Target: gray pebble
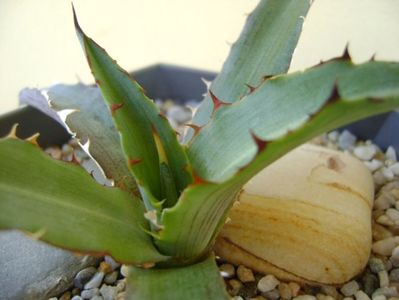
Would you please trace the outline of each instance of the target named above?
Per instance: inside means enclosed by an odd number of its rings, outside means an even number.
[[[109,256],[105,256],[104,258],[105,262],[106,262],[110,265],[111,265],[112,270],[114,270],[119,267],[120,267],[120,264],[116,262],[113,258]]]
[[[273,289],[273,290],[267,292],[263,292],[261,295],[267,299],[270,300],[276,300],[280,298],[280,295],[278,290],[277,289]]]
[[[117,288],[115,287],[103,284],[100,289],[100,292],[104,300],[113,300],[116,298],[117,294]]]
[[[235,274],[235,269],[233,265],[229,264],[223,264],[219,266],[219,271],[222,277],[227,278],[232,278]]]
[[[116,287],[118,292],[119,294],[119,292],[123,292],[125,290],[126,286],[125,279],[121,279],[123,280],[118,280]]]
[[[363,289],[367,295],[368,293],[369,297],[379,286],[379,282],[378,278],[374,275],[369,273],[367,273],[363,276],[362,280],[363,284]]]
[[[98,288],[95,288],[91,289],[83,290],[81,293],[81,298],[86,299],[90,299],[97,295],[101,294],[100,293]]]
[[[98,288],[101,284],[104,277],[104,273],[100,272],[98,272],[92,277],[90,281],[87,282],[84,286],[85,291],[87,289],[89,289]]]
[[[397,268],[394,269],[390,271],[392,272],[389,273],[389,277],[390,281],[397,282],[399,282],[399,269]]]
[[[103,300],[105,299],[101,296],[97,295],[98,296],[94,296],[93,298],[90,299],[93,300]]]
[[[354,280],[353,280],[349,282],[345,284],[344,284],[340,290],[341,291],[343,295],[348,296],[346,297],[354,295],[359,289],[359,284]]]
[[[390,297],[394,297],[398,296],[398,292],[396,288],[397,287],[384,287],[376,289],[372,295],[373,300],[375,296],[384,295],[382,296]]]
[[[77,273],[75,277],[73,282],[75,287],[82,289],[85,284],[92,278],[97,271],[98,270],[94,267],[88,267],[90,268],[86,268]]]
[[[349,149],[349,148],[353,147],[356,141],[356,137],[347,130],[344,130],[340,135],[338,139],[338,146],[343,150]]]
[[[71,300],[80,300],[84,299],[80,296],[77,295],[73,297],[72,296]]]
[[[107,274],[104,278],[104,282],[107,284],[112,284],[116,281],[118,276],[118,272],[116,271],[111,272],[113,273]]]

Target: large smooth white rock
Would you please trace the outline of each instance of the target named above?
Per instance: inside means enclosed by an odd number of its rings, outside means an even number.
[[[268,167],[250,181],[243,189],[229,215],[230,219],[222,230],[215,247],[216,254],[233,263],[246,265],[260,272],[273,274],[282,279],[311,283],[339,284],[347,281],[362,271],[368,260],[372,242],[371,229],[371,215],[374,193],[373,177],[363,163],[348,154],[312,145],[302,145]]]

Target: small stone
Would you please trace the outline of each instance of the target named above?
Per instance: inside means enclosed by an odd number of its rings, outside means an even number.
[[[81,300],[84,298],[80,297],[82,296],[76,295],[72,297],[71,300]]]
[[[393,208],[388,208],[385,213],[393,222],[397,225],[397,224],[399,221],[399,211]]]
[[[276,300],[280,298],[280,295],[278,290],[277,289],[273,289],[273,290],[267,292],[263,292],[262,295],[263,296],[267,299],[270,300]]]
[[[386,271],[381,271],[377,273],[379,274],[378,275],[380,286],[381,287],[388,287],[389,283],[389,281],[388,272]]]
[[[104,300],[102,296],[97,295],[92,298],[90,299],[93,300]]]
[[[358,300],[370,300],[370,297],[363,291],[360,290],[356,292],[355,295],[355,299]]]
[[[75,277],[73,282],[75,287],[82,289],[85,284],[92,278],[97,271],[95,267],[89,267],[87,268],[86,268],[77,273]]]
[[[104,278],[104,282],[107,284],[112,284],[116,281],[118,276],[118,272],[116,271],[111,272],[113,273],[107,274]]]
[[[368,169],[372,172],[374,172],[379,169],[383,166],[383,162],[379,160],[375,159],[370,160],[372,161],[364,161],[364,163]]]
[[[90,289],[84,290],[82,291],[80,296],[84,299],[90,299],[97,295],[99,295],[99,289],[97,288],[92,288],[94,289]]]
[[[316,300],[316,297],[311,295],[302,295],[298,296],[292,299],[297,300]]]
[[[381,170],[377,170],[377,171],[373,173],[373,177],[374,183],[378,186],[382,185],[386,183],[386,179],[384,175]]]
[[[97,269],[101,272],[105,274],[107,274],[111,272],[112,272],[113,269],[112,269],[111,265],[104,261],[103,260],[100,264],[99,268]]]
[[[86,290],[96,288],[98,288],[101,284],[104,277],[104,273],[100,272],[98,272],[84,285],[84,289]]]
[[[371,271],[376,274],[382,271],[386,270],[383,261],[379,258],[375,257],[371,257],[368,263]]]
[[[295,282],[289,282],[288,284],[291,290],[291,293],[293,297],[297,296],[301,288],[299,284]]]
[[[100,289],[100,292],[104,300],[113,300],[116,298],[117,294],[117,288],[115,287],[104,284],[103,284]]]
[[[394,175],[398,176],[399,174],[399,162],[396,162],[390,166],[389,165],[389,169],[394,173]]]
[[[390,259],[391,262],[394,267],[399,267],[399,246],[396,246],[392,251]]]
[[[71,300],[72,295],[70,291],[68,291],[64,293],[59,299],[60,300]]]
[[[373,145],[366,145],[362,146],[356,146],[353,152],[355,156],[362,160],[367,161],[371,160],[377,152],[377,148]]]
[[[376,220],[376,222],[382,225],[387,226],[391,226],[395,225],[393,221],[386,215],[383,215],[379,216]]]
[[[219,266],[219,270],[222,277],[227,278],[232,278],[235,274],[235,269],[233,265],[229,264],[221,264],[223,265]]]
[[[328,133],[327,136],[328,139],[333,142],[337,142],[339,137],[339,132],[337,131],[332,131]]]
[[[341,291],[343,295],[348,296],[346,297],[354,295],[359,289],[359,284],[354,280],[353,280],[349,282],[345,284],[344,284],[340,290]]]
[[[383,175],[387,181],[390,181],[394,179],[395,175],[391,169],[389,168],[385,168],[385,167],[381,169],[381,171]]]
[[[229,290],[230,295],[234,296],[238,294],[238,293],[242,287],[243,286],[242,282],[239,281],[235,279],[232,279],[228,281],[228,285],[232,288]]]
[[[118,293],[116,300],[123,300],[127,299],[127,293],[125,292],[120,292],[122,293]]]
[[[384,295],[382,296],[389,297],[393,297],[398,296],[398,293],[396,287],[381,287],[374,291],[374,293],[372,295],[373,300],[375,296]]]
[[[246,282],[251,282],[255,281],[255,278],[253,273],[251,269],[244,267],[246,266],[240,265],[237,269],[237,276],[240,281],[245,283]]]
[[[60,160],[62,157],[62,152],[60,148],[56,147],[50,147],[46,149],[45,152],[51,156],[53,158],[57,160]]]
[[[370,296],[379,286],[379,282],[377,277],[375,275],[368,272],[366,272],[364,276],[362,278],[363,288],[364,292]]]
[[[377,296],[372,296],[372,300],[387,300],[387,298],[383,295],[375,295]]]
[[[263,277],[258,281],[257,288],[262,292],[268,292],[272,290],[280,283],[279,280],[277,280],[275,276],[271,275],[268,275]]]
[[[121,280],[118,280],[116,287],[118,292],[122,292],[125,291],[126,287],[125,279]]]
[[[122,276],[126,277],[128,276],[128,272],[129,268],[127,265],[122,265],[120,271],[120,272],[122,275]]]
[[[344,130],[340,135],[338,139],[338,145],[342,150],[346,150],[352,148],[354,145],[356,141],[356,137],[347,130]]]
[[[109,256],[105,256],[104,259],[104,261],[108,263],[110,265],[111,265],[112,270],[114,270],[119,267],[120,267],[120,264],[116,262],[113,258]]]
[[[391,146],[390,145],[387,149],[385,154],[387,159],[388,159],[395,162],[397,161],[397,158],[395,148]]]
[[[284,283],[280,283],[278,286],[278,290],[281,298],[286,300],[290,300],[292,297],[292,292],[290,287],[289,284]]]
[[[382,240],[393,236],[393,233],[385,227],[377,223],[374,223],[372,226],[372,230],[373,240],[376,241]]]
[[[397,282],[399,282],[399,270],[398,268],[394,268],[396,269],[391,270],[389,274],[389,277],[390,281]]]
[[[391,237],[386,239],[375,242],[372,246],[372,249],[375,253],[386,256],[391,255],[392,252],[394,248],[398,245],[399,239],[399,237]]]

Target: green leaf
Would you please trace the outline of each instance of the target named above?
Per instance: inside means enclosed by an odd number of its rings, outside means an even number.
[[[137,189],[135,181],[128,168],[124,154],[121,145],[119,134],[113,123],[111,115],[104,101],[98,88],[87,86],[82,84],[70,85],[57,84],[49,88],[47,93],[53,109],[60,111],[66,109],[77,109],[66,117],[66,122],[69,128],[80,140],[83,144],[90,140],[89,149],[90,153],[93,157],[100,165],[104,171],[105,175],[115,181],[115,185],[125,190],[135,192]]]
[[[154,133],[158,134],[172,175],[176,184],[176,189],[179,193],[193,180],[189,172],[187,156],[184,149],[177,140],[176,134],[165,117],[161,115],[158,108],[145,94],[141,86],[130,77],[128,73],[118,66],[114,60],[97,44],[83,33],[78,23],[75,14],[75,23],[76,31],[86,55],[90,67],[98,85],[111,110],[115,124],[121,135],[122,145],[129,164],[141,191],[145,202],[151,207],[154,203],[155,199],[164,200],[164,196],[161,192],[160,161],[154,138]]]
[[[159,232],[159,238],[156,242],[159,249],[164,253],[171,254],[187,259],[200,256],[211,248],[215,236],[222,225],[239,189],[252,177],[268,165],[295,147],[324,132],[365,117],[391,110],[399,105],[399,63],[371,62],[360,65],[354,65],[349,61],[335,60],[305,71],[275,77],[264,83],[254,92],[232,105],[221,106],[216,112],[212,120],[200,130],[189,147],[188,153],[196,175],[196,183],[188,187],[174,207],[163,211],[162,218],[164,229]],[[190,224],[183,227],[179,224]]]
[[[144,217],[144,208],[141,201],[116,188],[104,187],[98,184],[80,167],[71,163],[54,160],[44,153],[37,147],[27,142],[15,139],[0,139],[0,229],[19,229],[30,233],[35,237],[54,245],[75,251],[89,253],[98,255],[109,254],[119,261],[132,264],[138,264],[162,261],[168,258],[159,253],[154,246],[150,237],[141,228],[148,228],[148,224]]]
[[[229,102],[233,102],[237,101],[247,94],[251,89],[247,86],[256,87],[264,81],[265,76],[275,75],[279,74],[286,73],[289,67],[293,53],[300,35],[304,18],[309,10],[310,4],[310,0],[265,0],[260,1],[258,5],[248,18],[245,26],[237,42],[233,45],[229,55],[220,73],[212,83],[210,88],[222,101]],[[208,94],[202,103],[193,119],[193,123],[201,127],[210,120],[212,112],[213,104]],[[190,130],[184,140],[187,141],[193,136],[193,131]]]
[[[182,299],[199,300],[209,299],[216,300],[225,300],[230,298],[226,291],[224,283],[221,277],[213,255],[211,255],[204,260],[193,265],[167,269],[149,269],[147,270],[133,267],[129,269],[128,282],[128,299],[163,300],[173,299],[178,300]]]

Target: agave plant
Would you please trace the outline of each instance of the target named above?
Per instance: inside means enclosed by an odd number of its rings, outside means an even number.
[[[82,31],[75,16],[75,28],[95,80],[105,100],[106,106],[98,98],[89,105],[81,99],[90,96],[84,91],[72,93],[50,90],[48,96],[59,109],[70,107],[80,110],[66,120],[76,135],[89,137],[91,141],[90,152],[101,165],[106,175],[114,180],[114,187],[106,187],[97,183],[79,165],[54,160],[42,152],[32,139],[20,140],[13,133],[0,140],[0,228],[23,230],[48,243],[76,252],[94,255],[108,254],[118,261],[130,265],[128,280],[131,299],[228,299],[212,253],[214,240],[225,221],[227,214],[242,186],[262,169],[295,147],[317,135],[345,124],[368,116],[388,111],[399,105],[399,63],[371,61],[357,65],[353,63],[347,51],[340,57],[323,62],[305,71],[286,74],[310,4],[308,0],[263,0],[249,17],[241,36],[233,46],[220,74],[212,83],[207,95],[195,116],[183,144],[179,143],[175,132],[153,102],[146,95],[144,90],[97,44]]]

